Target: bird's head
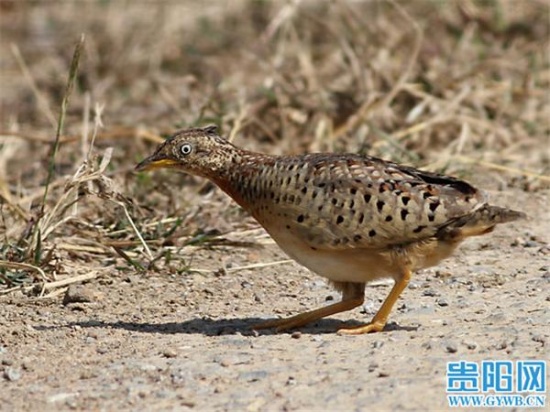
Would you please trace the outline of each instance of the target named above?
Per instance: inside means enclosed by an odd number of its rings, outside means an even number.
[[[202,128],[195,128],[178,131],[164,142],[160,144],[154,153],[135,166],[137,171],[145,171],[163,168],[177,169],[184,172],[208,178],[224,169],[229,162],[235,160],[238,155],[238,149],[228,141],[218,135],[217,126],[209,126]]]

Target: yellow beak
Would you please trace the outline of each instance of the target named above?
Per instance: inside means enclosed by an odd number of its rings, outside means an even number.
[[[140,171],[148,171],[163,168],[170,168],[175,167],[178,163],[173,160],[165,158],[160,158],[155,154],[140,162],[135,168],[135,170]]]

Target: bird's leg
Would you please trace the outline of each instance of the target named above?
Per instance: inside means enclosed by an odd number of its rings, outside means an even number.
[[[361,287],[350,288],[350,292],[344,291],[341,301],[328,306],[303,313],[287,318],[270,320],[253,326],[252,329],[259,329],[276,328],[277,332],[299,327],[328,316],[353,309],[363,304],[364,300],[364,284],[361,284]]]
[[[410,281],[411,275],[411,270],[407,267],[404,271],[403,275],[398,281],[397,279],[389,294],[376,314],[373,318],[371,322],[365,325],[348,328],[343,328],[338,331],[339,334],[355,335],[373,332],[379,332],[383,330],[387,322],[387,320],[392,309],[399,297]]]

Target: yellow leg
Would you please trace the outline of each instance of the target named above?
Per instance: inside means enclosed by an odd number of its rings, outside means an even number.
[[[334,314],[350,310],[359,306],[364,302],[364,284],[361,288],[357,288],[351,297],[344,293],[342,301],[314,310],[303,313],[287,318],[271,320],[259,324],[252,327],[252,329],[259,329],[276,328],[277,332],[299,327],[309,323]]]
[[[383,330],[387,322],[387,320],[392,309],[399,297],[410,281],[411,275],[411,271],[407,268],[404,273],[403,277],[396,282],[379,310],[369,324],[350,328],[343,328],[338,331],[339,334],[356,335],[374,332],[379,332]]]

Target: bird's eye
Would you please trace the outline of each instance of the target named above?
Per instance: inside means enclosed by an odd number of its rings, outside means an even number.
[[[183,144],[180,148],[180,150],[183,155],[187,155],[191,153],[192,149],[192,146],[189,144]]]

